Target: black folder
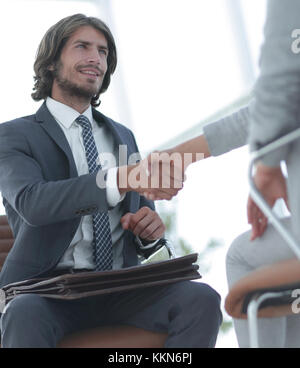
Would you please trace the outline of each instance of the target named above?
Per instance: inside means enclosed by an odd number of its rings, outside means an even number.
[[[121,292],[135,289],[163,285],[180,281],[198,279],[202,277],[198,271],[199,267],[196,263],[198,254],[194,253],[189,255],[168,260],[125,268],[116,270],[100,271],[90,271],[78,273],[69,273],[49,278],[36,278],[8,284],[1,289],[0,294],[0,303],[2,307],[11,300],[18,295],[33,293],[45,297],[59,299],[71,300],[103,294]]]

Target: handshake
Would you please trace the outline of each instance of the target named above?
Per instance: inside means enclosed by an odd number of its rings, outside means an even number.
[[[186,177],[185,173],[187,168],[190,164],[204,157],[201,153],[197,153],[197,157],[191,153],[184,153],[179,151],[175,148],[164,151],[156,151],[149,154],[146,158],[134,165],[120,166],[118,170],[117,179],[118,187],[121,194],[131,191],[135,191],[144,196],[150,200],[171,200],[183,188]]]

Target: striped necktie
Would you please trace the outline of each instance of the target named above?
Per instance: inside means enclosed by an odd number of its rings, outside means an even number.
[[[112,268],[112,246],[111,233],[108,214],[107,212],[98,212],[92,215],[93,221],[93,246],[95,267],[95,271],[108,270]],[[91,124],[88,118],[81,114],[75,121],[82,127],[82,134],[85,150],[89,171],[91,173],[97,172],[101,167],[100,163],[97,163],[98,157],[98,152],[92,132]]]

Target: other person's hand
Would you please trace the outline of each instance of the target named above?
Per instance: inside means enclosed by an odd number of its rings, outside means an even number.
[[[289,208],[286,183],[285,177],[282,175],[281,167],[268,167],[261,163],[258,163],[254,177],[254,182],[257,188],[270,206],[272,208],[277,200],[278,199],[283,198],[288,208]],[[255,203],[251,197],[250,197],[248,201],[247,210],[248,217],[248,221],[252,226],[252,235],[251,239],[253,240],[263,234],[267,226],[267,218],[258,207]]]

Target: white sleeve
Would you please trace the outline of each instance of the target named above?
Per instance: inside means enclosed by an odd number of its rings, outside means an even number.
[[[106,188],[107,200],[108,204],[110,207],[114,207],[125,198],[125,193],[121,195],[118,188],[117,181],[117,173],[118,169],[119,168],[115,167],[107,170]]]

